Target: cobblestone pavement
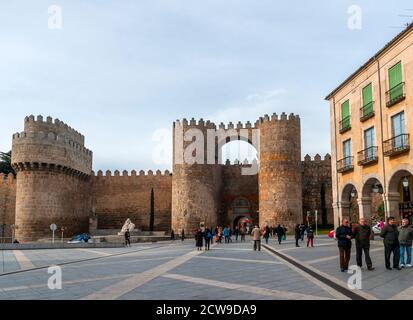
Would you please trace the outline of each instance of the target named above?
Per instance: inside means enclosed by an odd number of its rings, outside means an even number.
[[[129,248],[31,250],[4,251],[0,253],[0,299],[154,299],[229,300],[233,299],[244,300],[266,299],[271,300],[288,300],[303,299],[308,300],[349,299],[344,293],[350,274],[340,272],[338,265],[338,252],[335,241],[326,237],[320,237],[315,240],[315,248],[306,248],[304,242],[299,249],[291,239],[279,245],[274,239],[270,239],[268,246],[285,257],[291,258],[302,266],[317,273],[321,278],[312,275],[263,247],[261,252],[253,252],[251,242],[224,244],[215,244],[210,251],[197,251],[192,240],[146,244],[137,244]],[[362,290],[352,290],[364,299],[413,299],[413,269],[388,271],[384,267],[382,242],[378,240],[373,242],[371,251],[376,270],[372,272],[362,269]],[[47,266],[58,265],[62,267],[62,289],[52,290],[48,288],[49,275]],[[355,264],[354,254],[350,263]],[[330,280],[330,284],[322,279]]]

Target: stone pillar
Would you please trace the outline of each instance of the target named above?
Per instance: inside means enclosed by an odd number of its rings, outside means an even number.
[[[340,226],[342,219],[342,214],[339,205],[339,203],[333,203],[332,206],[333,206],[334,218],[334,226],[335,230],[338,226]]]
[[[400,216],[399,207],[400,199],[400,195],[397,191],[392,193],[388,193],[384,195],[384,199],[386,210],[386,218],[390,217],[391,216],[395,217],[398,222],[400,222]]]
[[[367,221],[365,222],[371,225],[371,212],[372,208],[371,206],[372,202],[372,198],[370,197],[365,197],[357,199],[357,201],[359,208],[359,217],[360,219],[363,218]]]
[[[346,218],[349,219],[350,215],[350,202],[342,201],[344,202],[339,202],[338,205],[340,220],[340,225],[345,217]]]

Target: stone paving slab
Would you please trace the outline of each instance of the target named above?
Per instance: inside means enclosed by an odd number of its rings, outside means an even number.
[[[130,248],[111,248],[93,249],[88,251],[80,249],[33,250],[25,251],[24,255],[36,266],[93,258],[99,259],[80,262],[63,266],[63,290],[51,290],[47,288],[48,269],[35,270],[0,276],[0,299],[80,299],[124,282],[130,285],[129,280],[146,272],[150,275],[155,271],[155,276],[147,281],[138,281],[122,294],[119,299],[162,299],[224,300],[239,299],[243,300],[266,299],[272,300],[314,298],[330,299],[335,297],[328,290],[321,287],[298,271],[291,268],[281,259],[265,251],[253,252],[251,240],[244,243],[216,244],[210,251],[193,254],[186,260],[171,269],[167,266],[172,262],[187,254],[196,252],[193,240],[155,244],[135,245]],[[384,258],[380,240],[373,243],[372,259],[377,269],[373,272],[363,271],[363,291],[381,299],[387,299],[399,294],[405,298],[411,296],[413,291],[413,269],[400,271],[385,271],[384,266]],[[280,247],[272,237],[269,245],[277,250],[303,263],[315,261],[310,266],[345,285],[350,275],[340,272],[338,265],[338,251],[335,241],[326,237],[321,237],[315,241],[316,247],[312,249],[296,248],[293,240],[285,241]],[[11,251],[3,251],[5,270],[19,270],[19,265]],[[127,253],[128,254],[116,256],[109,255]],[[353,255],[351,263],[356,262]]]

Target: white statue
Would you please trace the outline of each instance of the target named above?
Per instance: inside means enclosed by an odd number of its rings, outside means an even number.
[[[133,224],[129,218],[125,221],[125,222],[121,230],[122,231],[117,234],[120,235],[124,235],[127,230],[129,230],[129,232],[132,232],[134,230],[135,226],[135,224]]]

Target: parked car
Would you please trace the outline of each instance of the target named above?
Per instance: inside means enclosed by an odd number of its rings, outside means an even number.
[[[91,238],[91,236],[90,235],[85,233],[86,234],[81,234],[73,236],[72,239],[67,243],[87,243]]]

